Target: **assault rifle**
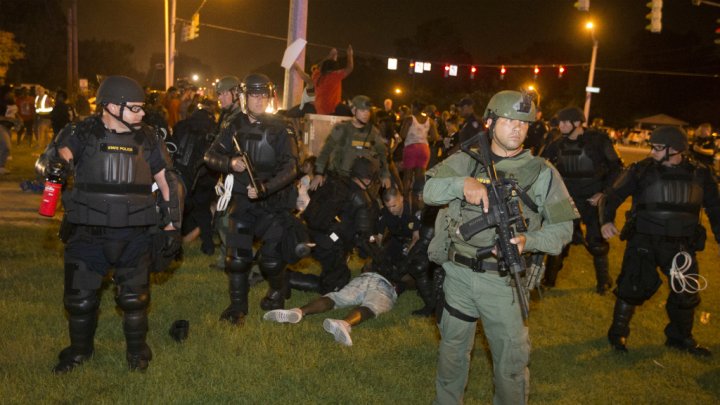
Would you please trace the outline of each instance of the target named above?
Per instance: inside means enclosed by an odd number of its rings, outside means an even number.
[[[522,282],[521,277],[526,272],[526,262],[519,252],[517,245],[510,242],[516,232],[525,232],[527,228],[517,198],[512,198],[523,192],[515,180],[498,178],[494,164],[489,153],[490,149],[487,133],[483,131],[461,144],[460,148],[483,166],[489,178],[489,183],[485,185],[488,192],[489,205],[487,214],[483,214],[461,225],[458,230],[463,239],[467,240],[479,232],[489,228],[496,228],[496,245],[478,249],[475,256],[480,261],[482,257],[487,256],[493,248],[497,251],[498,267],[506,266],[513,278],[520,306],[523,319],[527,320],[529,314],[528,295],[526,285]],[[469,149],[474,145],[479,145],[478,152]]]
[[[241,149],[234,136],[232,139],[236,149],[238,156],[240,157],[246,168],[246,172],[249,178],[251,187],[252,187],[256,190],[258,194],[258,198],[262,198],[265,194],[265,188],[263,184],[256,182],[255,173],[252,163],[249,157],[246,152]]]

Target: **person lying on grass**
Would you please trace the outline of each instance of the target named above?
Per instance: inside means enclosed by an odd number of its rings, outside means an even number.
[[[328,318],[324,320],[323,327],[327,332],[332,334],[337,342],[346,346],[352,346],[351,328],[368,319],[375,317],[392,309],[397,299],[397,293],[394,285],[379,273],[368,271],[351,280],[345,287],[336,292],[331,292],[314,300],[299,308],[273,310],[264,314],[263,319],[283,323],[299,323],[304,316],[326,312],[336,308],[345,308],[355,306],[343,320]]]

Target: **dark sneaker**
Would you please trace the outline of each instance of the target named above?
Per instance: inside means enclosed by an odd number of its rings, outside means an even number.
[[[91,352],[86,354],[81,353],[79,354],[74,352],[71,347],[67,347],[60,352],[59,356],[59,360],[58,364],[53,367],[52,372],[56,374],[63,374],[72,371],[76,367],[80,365],[93,357],[93,351],[89,351]]]
[[[245,313],[237,309],[231,307],[227,307],[222,313],[220,317],[220,321],[226,321],[236,326],[242,326],[244,323],[246,315]]]
[[[149,367],[149,363],[152,359],[152,351],[146,344],[140,353],[126,353],[126,358],[128,362],[129,367],[131,371],[139,371],[143,372]]]
[[[666,346],[675,349],[687,352],[692,355],[699,357],[711,357],[712,355],[711,351],[708,349],[699,345],[693,338],[688,338],[683,340],[673,339],[668,338],[665,343]]]

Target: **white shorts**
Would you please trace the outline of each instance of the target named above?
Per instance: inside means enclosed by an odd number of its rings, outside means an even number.
[[[353,279],[343,288],[339,291],[326,294],[325,296],[331,299],[335,304],[336,308],[341,308],[359,305],[369,308],[377,316],[392,309],[397,299],[397,294],[392,284],[380,274],[372,272],[366,272]]]

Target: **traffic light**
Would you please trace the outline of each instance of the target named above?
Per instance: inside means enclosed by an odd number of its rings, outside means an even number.
[[[650,13],[646,17],[651,23],[645,28],[653,33],[660,33],[662,29],[662,8],[663,4],[662,0],[652,0],[651,2],[647,3],[647,7],[650,8]]]
[[[192,17],[191,24],[189,25],[184,25],[182,28],[182,41],[186,42],[196,38],[199,36],[199,26],[200,22],[199,17],[199,13],[195,13]]]
[[[534,71],[534,79],[537,79],[537,77],[540,71],[539,67],[536,65],[534,68],[533,73]]]
[[[506,70],[505,66],[503,65],[500,70],[500,79],[503,80],[505,78]]]
[[[444,77],[447,78],[449,77],[450,67],[450,65],[445,65],[444,70]]]
[[[475,79],[475,75],[477,71],[477,68],[475,66],[471,66],[470,71],[470,79]]]
[[[573,5],[580,11],[589,11],[590,4],[590,0],[579,0]]]
[[[558,78],[562,78],[564,73],[565,73],[565,69],[564,66],[559,66],[558,69]]]
[[[415,70],[415,63],[414,61],[410,61],[408,71],[409,74],[414,74]]]
[[[719,35],[720,35],[720,18],[716,20],[716,22],[718,25],[719,26],[715,29],[715,33]],[[714,40],[714,41],[716,44],[720,44],[720,37],[719,37]]]

